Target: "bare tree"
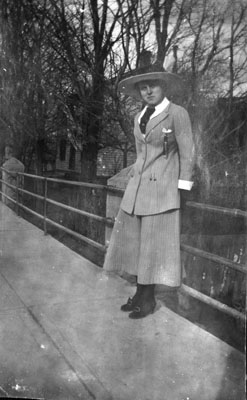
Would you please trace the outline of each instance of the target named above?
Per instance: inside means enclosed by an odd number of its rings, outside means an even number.
[[[25,145],[19,147],[34,149],[38,161],[39,151],[37,144],[53,134],[69,135],[72,142],[82,151],[82,179],[94,180],[96,173],[96,161],[99,145],[112,143],[125,151],[133,146],[132,131],[132,116],[141,105],[125,97],[121,97],[121,104],[117,91],[117,85],[120,80],[139,65],[140,57],[144,50],[151,53],[153,61],[168,66],[171,59],[170,69],[182,75],[188,84],[186,92],[198,143],[198,153],[201,160],[205,160],[205,130],[209,129],[206,123],[205,112],[199,111],[208,109],[208,105],[219,96],[234,97],[236,92],[243,95],[243,84],[246,80],[246,3],[240,0],[219,5],[213,0],[151,0],[144,2],[140,0],[105,0],[100,2],[91,0],[78,1],[52,0],[32,1],[24,0],[14,3],[9,0],[3,0],[1,4],[2,36],[1,52],[2,106],[1,118],[7,129]],[[218,132],[215,128],[217,124],[212,121],[212,129],[209,134],[215,133],[214,139],[220,145],[233,129],[225,126]],[[121,131],[125,135],[122,141]]]
[[[1,35],[2,41],[1,45],[2,83],[2,96],[1,121],[8,127],[11,140],[20,156],[26,165],[28,164],[28,156],[35,155],[36,161],[37,172],[42,174],[42,153],[40,148],[40,144],[46,136],[47,102],[42,64],[42,49],[44,30],[44,20],[37,21],[32,11],[32,4],[25,0],[14,3],[7,0],[1,1]]]
[[[96,164],[99,141],[99,134],[102,128],[102,118],[104,106],[104,93],[106,72],[110,52],[115,43],[119,41],[122,33],[117,27],[120,18],[123,14],[123,1],[112,3],[110,8],[108,0],[100,1],[86,1],[82,3],[76,0],[69,3],[62,0],[58,1],[50,0],[50,5],[47,14],[49,36],[46,37],[50,47],[54,53],[58,64],[64,66],[63,70],[66,74],[67,86],[67,96],[76,95],[78,100],[74,105],[74,109],[79,106],[82,117],[80,125],[68,106],[65,90],[57,94],[60,99],[60,105],[64,105],[66,113],[77,128],[73,133],[80,137],[82,153],[82,179],[94,179],[96,175]]]

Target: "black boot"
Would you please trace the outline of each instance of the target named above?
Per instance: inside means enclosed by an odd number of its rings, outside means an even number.
[[[121,310],[125,312],[128,312],[133,311],[136,306],[138,306],[139,300],[141,296],[142,290],[142,286],[144,286],[137,283],[137,287],[136,292],[132,298],[128,298],[127,303],[121,306]]]
[[[155,309],[156,305],[156,303],[154,293],[155,285],[153,284],[149,284],[151,285],[139,285],[142,286],[142,292],[139,303],[134,307],[133,311],[129,314],[129,318],[134,319],[138,319],[146,317],[148,315],[153,313]]]

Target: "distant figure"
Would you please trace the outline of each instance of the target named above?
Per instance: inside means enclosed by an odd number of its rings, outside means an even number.
[[[2,166],[4,170],[2,173],[2,177],[3,181],[14,186],[18,185],[17,184],[17,173],[19,172],[23,173],[25,168],[22,162],[18,160],[18,159],[14,157],[14,151],[12,146],[8,145],[5,148],[5,161]],[[17,198],[16,194],[16,190],[8,186],[4,183],[2,183],[2,193],[3,191],[2,200],[4,204],[11,205],[15,204],[10,200],[5,197],[4,194],[15,200]],[[23,177],[19,177],[19,187],[23,188],[24,181]]]

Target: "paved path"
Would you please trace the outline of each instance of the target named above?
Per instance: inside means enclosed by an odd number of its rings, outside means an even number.
[[[118,277],[108,275],[99,268],[49,236],[44,236],[42,231],[16,215],[0,201],[0,397],[39,398],[58,400],[82,399],[115,400],[244,400],[244,356],[236,350],[163,306],[158,309],[156,313],[142,320],[130,320],[127,315],[119,310],[120,306],[127,297],[133,293],[133,287],[127,282]]]

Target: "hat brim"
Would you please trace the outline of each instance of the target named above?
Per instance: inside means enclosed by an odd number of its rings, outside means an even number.
[[[167,72],[152,72],[138,75],[134,75],[119,82],[118,89],[123,94],[134,97],[140,99],[140,94],[136,84],[143,81],[156,80],[164,81],[166,84],[168,92],[175,94],[180,93],[183,87],[183,82],[179,76],[173,73]]]

